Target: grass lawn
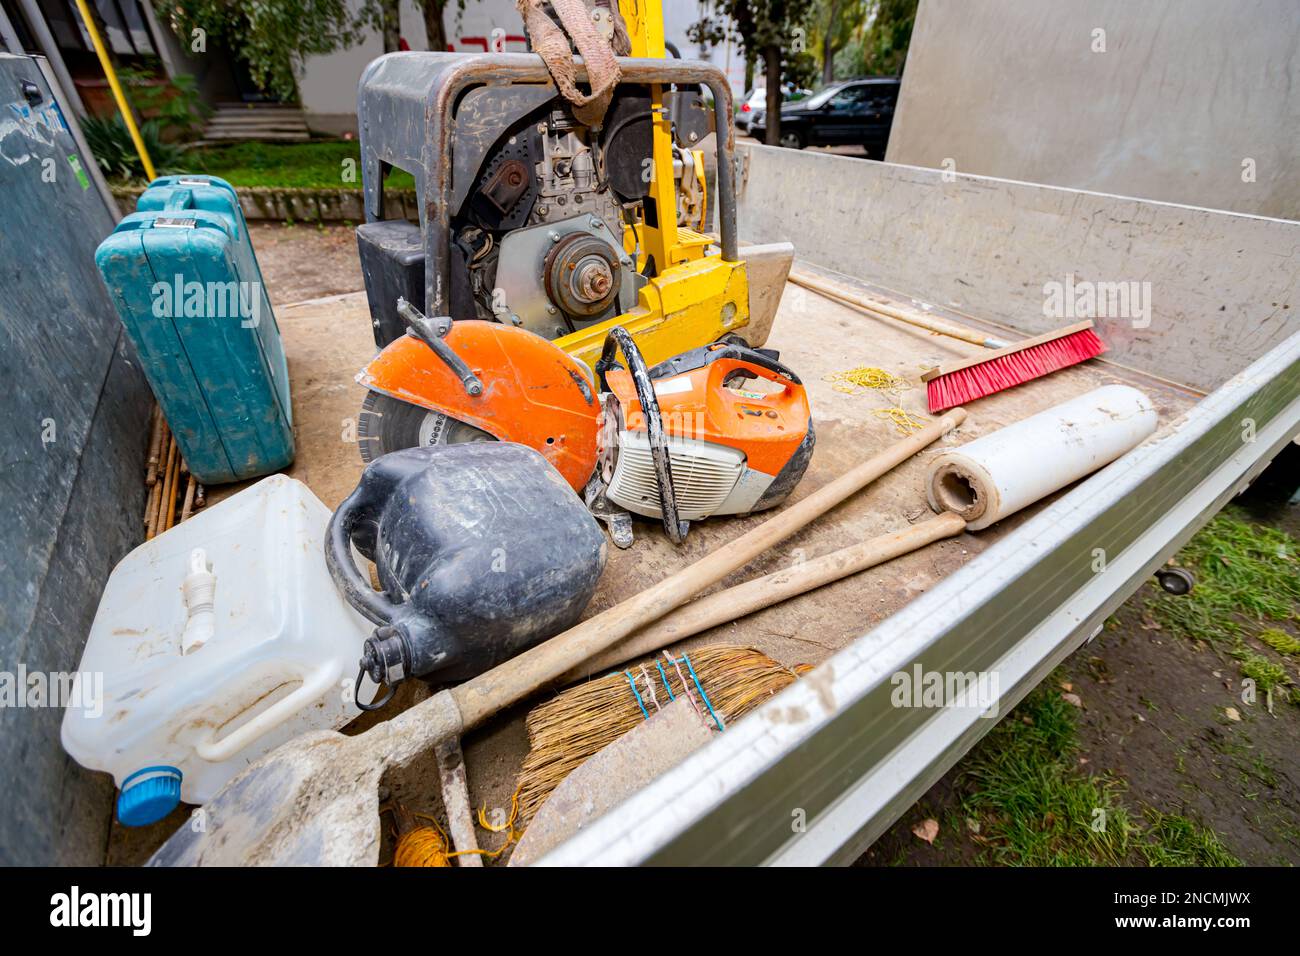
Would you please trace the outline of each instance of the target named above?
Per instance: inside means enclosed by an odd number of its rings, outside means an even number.
[[[1198,583],[1189,595],[1172,596],[1149,583],[1111,619],[1096,640],[1071,656],[1007,715],[866,853],[863,863],[888,865],[981,864],[1049,866],[1221,866],[1294,864],[1300,857],[1300,804],[1296,797],[1295,729],[1300,718],[1300,540],[1275,524],[1260,523],[1247,508],[1232,505],[1211,520],[1181,551],[1177,563],[1194,571]]]
[[[1185,548],[1180,559],[1197,574],[1197,587],[1184,599],[1161,594],[1148,606],[1153,616],[1169,633],[1222,648],[1237,662],[1243,677],[1254,681],[1257,691],[1268,698],[1270,711],[1275,700],[1300,704],[1300,690],[1286,666],[1300,656],[1300,639],[1280,626],[1300,622],[1300,565],[1297,561],[1297,542],[1281,530],[1253,523],[1240,511],[1230,507],[1215,517]]]
[[[353,141],[322,141],[318,142],[278,144],[249,142],[217,147],[207,147],[190,151],[186,160],[187,171],[219,176],[237,187],[362,189],[359,142]],[[414,179],[405,172],[393,170],[385,182],[389,188],[414,189]]]
[[[969,755],[960,772],[961,816],[949,815],[949,829],[958,832],[963,824],[972,832],[972,840],[985,850],[982,862],[1015,865],[1046,866],[1150,865],[1155,866],[1238,866],[1240,862],[1224,848],[1213,831],[1184,816],[1144,806],[1145,821],[1135,821],[1125,809],[1123,783],[1108,775],[1092,775],[1078,765],[1077,709],[1056,690],[1063,684],[1058,673],[1041,685]]]
[[[990,862],[1036,865],[1109,865],[1122,864],[1230,866],[1238,863],[1211,829],[1182,815],[1143,805],[1140,821],[1126,811],[1122,782],[1106,774],[1090,774],[1078,764],[1077,710],[1056,689],[1072,686],[1058,674],[1041,685],[968,756],[959,777],[963,820],[950,820],[951,829],[971,821]],[[1196,571],[1197,585],[1190,595],[1176,597],[1159,591],[1145,609],[1164,633],[1220,650],[1253,685],[1269,723],[1300,697],[1291,672],[1300,655],[1300,639],[1293,632],[1300,621],[1300,565],[1297,561],[1297,541],[1281,530],[1253,522],[1243,511],[1229,506],[1196,535],[1180,553],[1180,563]],[[1239,746],[1246,758],[1257,757],[1253,772],[1266,784],[1275,773],[1256,746],[1248,742],[1224,741],[1222,747]],[[1253,795],[1242,800],[1243,807],[1259,801]]]

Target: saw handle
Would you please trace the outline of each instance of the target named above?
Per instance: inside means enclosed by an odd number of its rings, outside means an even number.
[[[483,390],[482,382],[466,364],[443,339],[451,327],[451,318],[444,316],[431,320],[402,297],[398,297],[396,311],[407,322],[410,334],[422,341],[458,378],[467,393],[472,397],[480,395]]]
[[[773,350],[756,349],[746,346],[730,345],[722,348],[712,349],[709,353],[705,363],[710,364],[723,359],[732,359],[739,363],[756,367],[771,373],[762,377],[784,385],[792,384],[801,386],[801,380],[794,371],[779,361]]]
[[[690,371],[722,360],[731,359],[763,368],[797,385],[802,385],[801,380],[793,370],[779,361],[779,354],[776,350],[755,348],[738,341],[723,341],[700,347],[663,361],[650,369],[650,378],[655,380]]]
[[[601,356],[595,367],[601,392],[608,391],[605,372],[616,367],[617,352],[621,349],[627,362],[644,418],[658,485],[662,519],[666,534],[674,544],[682,544],[686,537],[688,524],[679,520],[671,469],[670,454],[659,405],[649,372],[642,356],[631,335],[626,329],[616,326],[608,331]]]
[[[766,365],[761,365],[746,358],[737,358],[718,363],[710,371],[710,385],[727,389],[734,388],[733,379],[747,380],[760,378],[782,388],[780,392],[774,392],[764,398],[791,397],[796,393],[796,389],[802,389],[801,383]]]

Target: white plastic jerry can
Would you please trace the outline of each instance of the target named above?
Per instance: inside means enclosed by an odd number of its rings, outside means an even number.
[[[353,702],[353,680],[363,643],[373,627],[341,598],[327,570],[323,536],[331,513],[302,482],[276,474],[204,511],[130,552],[110,574],[81,659],[79,706],[66,709],[61,738],[66,751],[84,767],[110,772],[119,786],[118,817],[126,825],[146,825],[164,817],[181,801],[202,805],[251,762],[288,739],[312,730],[339,728],[361,712]],[[369,699],[377,689],[367,681],[360,690]]]

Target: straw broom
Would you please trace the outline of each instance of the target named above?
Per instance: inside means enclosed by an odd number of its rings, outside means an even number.
[[[651,714],[687,690],[703,709],[707,720],[713,721],[692,680],[690,670],[694,672],[716,716],[725,727],[791,684],[803,669],[790,669],[750,646],[714,645],[688,653],[689,670],[682,657],[669,656],[572,687],[531,711],[525,721],[530,747],[520,774],[518,792],[520,831],[527,825],[544,802],[565,777],[595,753],[638,726]],[[634,693],[628,674],[634,680],[641,704]],[[665,679],[672,693],[665,691]]]

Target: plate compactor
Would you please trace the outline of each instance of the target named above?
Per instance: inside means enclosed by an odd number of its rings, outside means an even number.
[[[357,231],[378,355],[357,379],[369,388],[358,426],[365,461],[402,448],[493,439],[518,442],[538,450],[609,524],[619,545],[631,543],[629,513],[664,518],[671,539],[680,542],[687,522],[714,514],[743,513],[776,504],[801,476],[813,443],[806,398],[796,376],[763,350],[794,252],[788,243],[737,250],[730,88],[722,71],[706,64],[665,58],[659,4],[606,5],[610,0],[520,0],[534,54],[395,53],[377,59],[364,73],[358,98],[367,222]],[[416,179],[420,224],[385,217],[383,180],[391,168],[407,169]],[[708,203],[716,219],[717,241],[692,229],[704,214],[704,155],[696,146],[716,132],[716,184]],[[620,351],[629,367],[614,368]]]

